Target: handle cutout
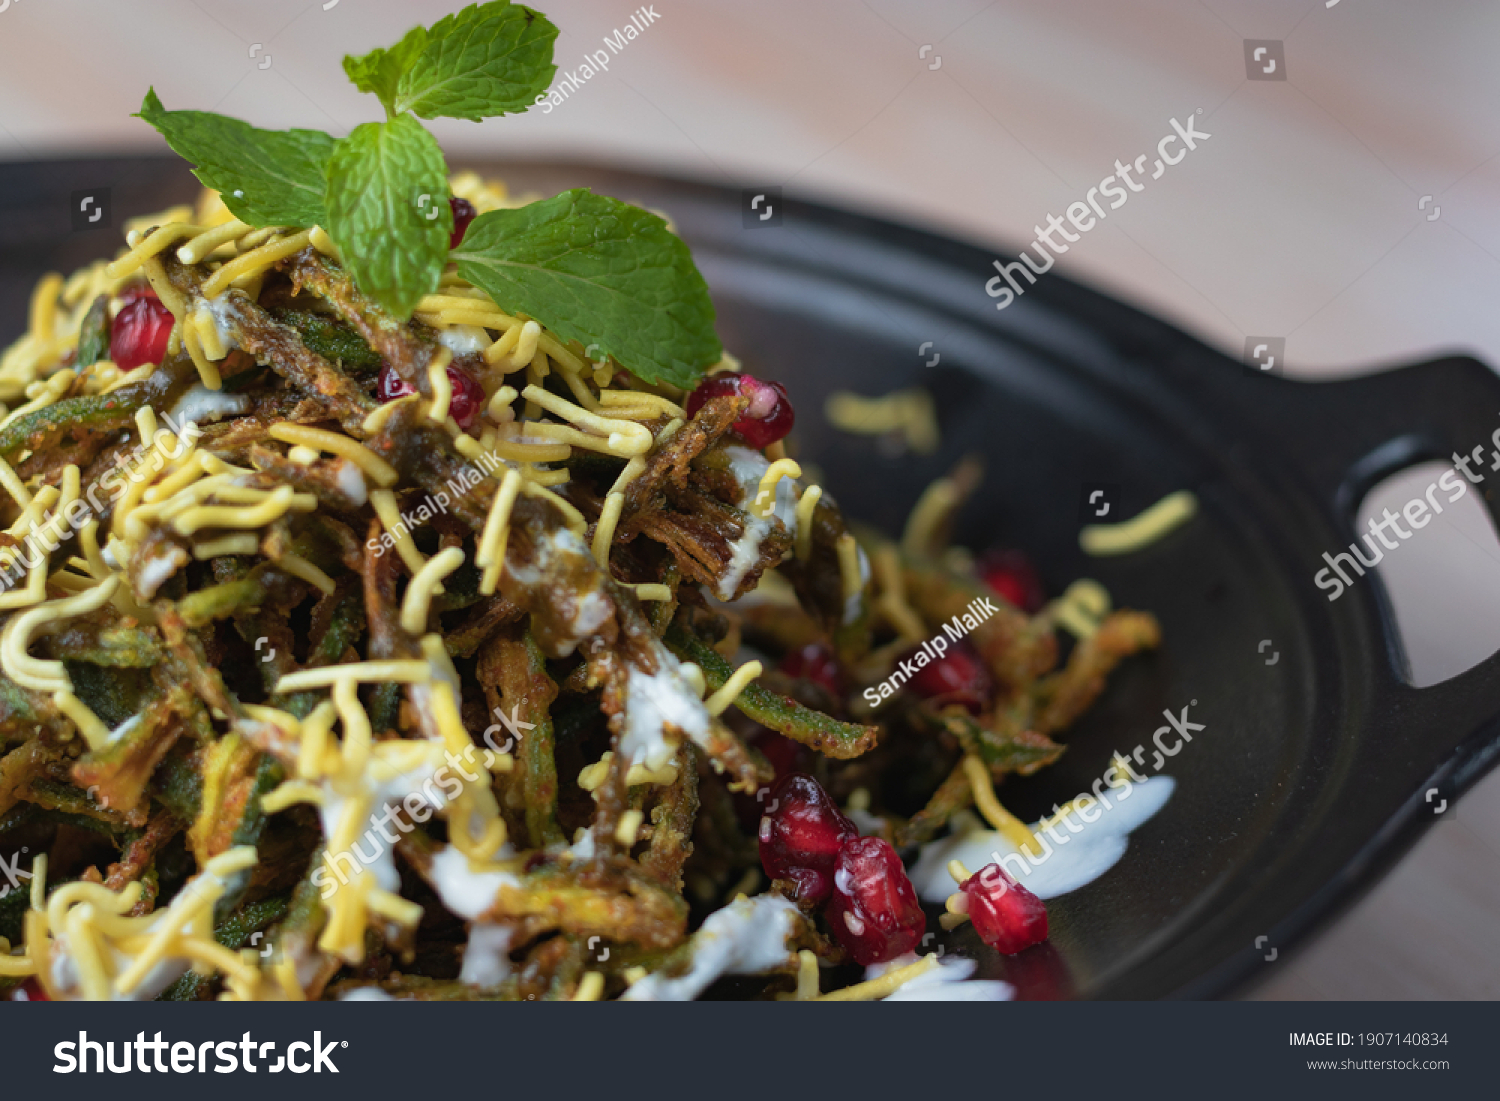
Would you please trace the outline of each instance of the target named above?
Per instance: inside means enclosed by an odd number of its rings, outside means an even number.
[[[1374,572],[1383,586],[1396,622],[1406,667],[1405,679],[1416,688],[1437,684],[1468,670],[1500,649],[1500,538],[1480,496],[1486,490],[1500,488],[1500,473],[1489,471],[1487,459],[1469,468],[1484,481],[1474,484],[1450,464],[1425,461],[1383,479],[1366,494],[1356,514],[1357,545],[1334,554],[1342,573],[1356,586],[1370,584]],[[1356,559],[1365,576],[1349,565]]]

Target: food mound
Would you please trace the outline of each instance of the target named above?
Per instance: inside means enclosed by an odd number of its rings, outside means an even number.
[[[596,330],[533,287],[475,274],[560,201],[578,218],[596,198],[580,191],[526,205],[471,174],[445,183],[432,285],[403,290],[379,279],[379,246],[344,228],[329,166],[328,224],[254,225],[229,188],[133,225],[119,255],[37,287],[29,329],[0,364],[0,854],[11,874],[0,907],[0,990],[29,999],[656,999],[697,997],[727,974],[738,997],[811,996],[878,997],[920,981],[963,982],[973,965],[919,956],[928,920],[903,863],[973,804],[1001,829],[1027,831],[998,805],[992,784],[1049,765],[1063,749],[1051,739],[1087,709],[1118,660],[1159,640],[1154,619],[1128,610],[1101,616],[1059,664],[1060,600],[1045,606],[1033,571],[1013,554],[975,560],[943,541],[976,477],[967,464],[932,486],[899,543],[849,527],[831,494],[805,482],[785,443],[795,415],[785,387],[740,370],[709,332],[678,356],[638,357],[615,316]],[[995,865],[956,871],[945,927],[967,921],[997,951],[1018,952],[1046,937],[1045,909]],[[627,319],[640,330],[704,324],[665,300]],[[686,256],[661,219],[610,199],[612,224],[635,217]],[[456,19],[526,10],[488,3]]]

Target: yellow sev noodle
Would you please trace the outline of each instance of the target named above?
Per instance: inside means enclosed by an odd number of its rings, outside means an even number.
[[[311,668],[283,675],[278,681],[275,691],[278,695],[311,689],[329,687],[342,680],[372,683],[391,681],[409,683],[427,683],[431,678],[431,665],[426,661],[410,659],[360,662]]]
[[[434,585],[460,567],[465,559],[464,551],[457,547],[449,547],[431,558],[412,578],[404,595],[400,617],[401,627],[409,633],[419,635],[425,632]]]
[[[988,767],[978,755],[970,754],[964,758],[963,769],[972,789],[976,805],[985,818],[995,829],[1003,834],[1024,853],[1030,853],[1033,848],[1034,836],[1029,828],[1001,805],[995,795]]]
[[[937,956],[927,954],[915,962],[889,971],[877,978],[863,982],[811,999],[817,1001],[868,1001],[883,998],[893,993],[906,983],[937,966]]]
[[[11,619],[0,634],[0,658],[6,674],[19,685],[44,692],[72,691],[73,685],[62,661],[33,658],[26,652],[34,634],[45,625],[65,619],[89,614],[107,602],[119,583],[118,577],[113,576],[97,586],[84,592],[58,600],[45,602]]]
[[[388,489],[370,490],[368,498],[387,534],[392,538],[397,552],[413,575],[420,571],[426,560],[415,544],[397,505],[394,493]],[[436,591],[442,592],[440,586]]]
[[[202,293],[205,298],[212,299],[223,293],[235,281],[251,275],[308,247],[312,238],[310,229],[259,247],[236,258],[219,269],[203,284]]]
[[[748,684],[763,672],[763,664],[757,660],[752,660],[737,668],[721,687],[704,701],[704,705],[709,714],[716,717],[723,714],[736,700]]]
[[[794,549],[796,558],[806,563],[811,557],[814,518],[817,505],[823,494],[822,487],[813,484],[805,489],[798,502],[796,510],[796,536]]]
[[[279,422],[270,426],[269,433],[276,440],[330,453],[354,463],[380,487],[388,487],[396,484],[400,477],[390,464],[358,441],[336,432],[288,422]]]
[[[476,556],[476,565],[483,570],[480,586],[481,595],[491,595],[495,592],[503,565],[508,534],[508,523],[510,512],[520,492],[522,479],[519,473],[513,469],[508,469],[495,496],[482,533]]]
[[[782,478],[789,477],[794,479],[801,476],[801,468],[795,461],[788,458],[781,458],[770,464],[760,480],[755,497],[748,507],[750,514],[760,519],[769,518],[775,510],[778,483]]]
[[[825,403],[825,416],[835,427],[848,433],[878,435],[900,430],[909,446],[920,455],[935,452],[939,443],[938,428],[932,398],[920,387],[876,397],[866,397],[845,391],[831,392]]]
[[[1116,524],[1093,524],[1085,526],[1079,533],[1080,548],[1091,555],[1100,556],[1129,553],[1143,548],[1158,540],[1194,516],[1197,510],[1197,499],[1190,491],[1180,490],[1168,495],[1132,519]]]
[[[624,492],[610,492],[606,497],[597,525],[591,548],[593,556],[598,564],[607,571],[609,567],[609,549],[625,500]]]

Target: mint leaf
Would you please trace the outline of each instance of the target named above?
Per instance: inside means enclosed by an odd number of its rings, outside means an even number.
[[[396,114],[394,106],[399,82],[427,41],[427,30],[419,26],[409,31],[397,45],[389,49],[379,48],[359,57],[345,56],[343,66],[347,75],[360,91],[377,95],[390,113]]]
[[[149,89],[138,116],[156,128],[174,151],[194,165],[194,175],[206,186],[219,191],[226,206],[237,218],[256,226],[286,225],[304,228],[324,224],[324,171],[335,142],[328,134],[309,130],[271,131],[257,129],[239,120],[207,112],[165,110],[153,89]]]
[[[689,249],[656,214],[579,188],[517,209],[492,211],[475,219],[453,257],[462,276],[485,291],[501,308],[530,315],[563,338],[599,347],[644,381],[692,387],[705,369],[723,356],[714,328],[715,311],[705,282],[693,263]]]
[[[399,79],[392,112],[398,114],[409,111],[423,118],[448,117],[478,121],[486,117],[523,112],[547,89],[557,68],[552,64],[553,44],[559,30],[541,14],[523,6],[499,1],[471,6],[438,21],[425,32],[425,40]],[[397,49],[407,46],[410,35]]]
[[[342,252],[344,262],[360,289],[397,318],[405,320],[423,295],[434,292],[447,259],[452,222],[445,161],[434,137],[411,116],[403,115],[385,123],[364,123],[335,144],[326,169],[328,221],[324,225]]]

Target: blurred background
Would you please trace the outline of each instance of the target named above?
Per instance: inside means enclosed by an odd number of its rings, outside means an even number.
[[[1310,379],[1346,376],[1460,351],[1500,366],[1500,314],[1490,299],[1500,281],[1500,103],[1500,5],[1469,0],[778,0],[666,0],[646,30],[558,108],[479,123],[431,122],[456,168],[468,157],[591,161],[677,174],[737,188],[768,188],[883,215],[1013,253],[1124,160],[1152,151],[1177,118],[1209,136],[1177,166],[1072,246],[1054,269],[1159,315],[1236,357],[1251,336],[1283,339],[1287,375]],[[346,81],[339,63],[454,9],[451,0],[0,0],[0,159],[17,162],[166,150],[152,129],[131,116],[152,84],[168,107],[220,111],[268,128],[313,127],[341,135],[380,110]],[[1500,998],[1500,771],[1445,812],[1395,871],[1314,940],[1272,962],[1246,996],[1269,998]],[[1380,567],[1400,620],[1414,684],[1431,684],[1463,671],[1500,647],[1500,543],[1471,494]],[[633,0],[544,0],[545,13],[558,27],[559,79],[629,21]],[[1420,468],[1387,481],[1362,506],[1364,516],[1406,502],[1435,476]],[[5,303],[6,343],[20,333],[25,303]]]

